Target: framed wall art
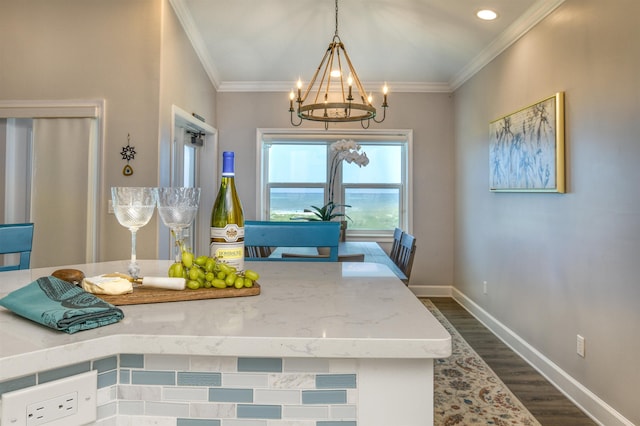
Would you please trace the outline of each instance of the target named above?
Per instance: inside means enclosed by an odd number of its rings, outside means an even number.
[[[554,95],[498,119],[490,123],[490,190],[497,192],[550,192],[565,193],[564,146],[564,92],[559,92]]]

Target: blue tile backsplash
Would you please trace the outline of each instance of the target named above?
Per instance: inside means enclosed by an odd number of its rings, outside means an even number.
[[[38,383],[40,384],[56,380],[78,374],[90,371],[91,369],[91,365],[90,361],[86,361],[81,363],[75,364],[51,370],[44,371],[38,373]]]
[[[253,402],[253,389],[234,389],[224,388],[220,389],[216,388],[211,388],[213,389],[209,389],[209,401],[214,402]]]
[[[140,354],[122,354],[119,356],[120,362],[120,368],[126,367],[131,368],[144,368],[144,355]]]
[[[117,364],[118,360],[117,356],[110,356],[112,357],[105,358],[98,360],[93,361],[93,370],[97,370],[98,373],[102,373],[108,371],[117,369]]]
[[[306,390],[302,392],[302,404],[342,404],[346,403],[346,390]]]
[[[13,391],[32,386],[36,385],[36,374],[9,380],[4,382],[0,382],[0,394]]]
[[[279,405],[255,405],[239,404],[237,407],[237,417],[240,418],[272,419],[282,419],[282,407]]]
[[[221,386],[221,373],[192,372],[178,372],[178,386]]]
[[[176,385],[176,373],[172,371],[132,371],[131,384],[146,385]]]
[[[338,362],[333,369],[332,359],[227,357],[127,354],[121,354],[41,372],[37,374],[0,382],[0,394],[28,387],[91,370],[98,370],[98,419],[95,425],[108,426],[119,424],[121,419],[128,424],[171,424],[177,426],[272,426],[294,424],[304,426],[357,426],[357,374],[345,370],[344,365]]]
[[[281,358],[238,358],[238,372],[283,372],[283,363]]]
[[[356,374],[322,374],[316,376],[316,388],[321,389],[349,388],[353,389],[356,388]]]

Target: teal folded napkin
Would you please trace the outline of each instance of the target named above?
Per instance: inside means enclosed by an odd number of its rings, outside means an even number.
[[[81,288],[65,281],[52,276],[40,278],[26,286],[12,292],[0,300],[0,305],[21,316],[54,329],[66,332],[70,334],[80,331],[111,324],[120,321],[124,316],[122,310],[85,291]]]

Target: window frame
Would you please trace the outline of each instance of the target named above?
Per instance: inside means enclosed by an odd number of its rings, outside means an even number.
[[[256,183],[256,204],[257,216],[259,220],[269,220],[269,188],[288,187],[311,187],[326,188],[326,183],[274,184],[269,185],[268,154],[264,154],[269,143],[275,139],[279,142],[291,140],[292,143],[306,143],[334,141],[341,139],[351,139],[371,143],[397,142],[402,146],[404,159],[402,167],[402,184],[356,184],[342,183],[341,170],[338,174],[341,183],[338,189],[340,200],[344,200],[346,188],[400,188],[399,227],[411,233],[413,222],[413,209],[412,196],[413,180],[412,165],[413,131],[409,129],[391,130],[378,129],[374,130],[333,130],[311,129],[279,129],[257,128],[256,156],[258,168]],[[347,239],[356,238],[361,241],[367,241],[390,242],[393,237],[393,230],[360,230],[348,229]]]

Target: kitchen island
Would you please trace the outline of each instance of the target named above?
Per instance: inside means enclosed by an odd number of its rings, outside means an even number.
[[[99,370],[98,425],[116,416],[153,416],[160,424],[175,425],[177,419],[214,419],[224,426],[226,419],[245,422],[232,424],[271,425],[295,423],[305,425],[335,424],[370,426],[424,426],[433,423],[433,359],[447,357],[451,354],[451,336],[401,281],[385,265],[370,263],[252,262],[245,266],[260,273],[261,294],[256,296],[154,304],[122,306],[126,317],[119,323],[70,335],[47,328],[0,308],[0,391],[36,384],[41,377],[90,368]],[[0,273],[0,297],[58,268],[57,267]],[[126,270],[126,261],[66,266],[82,270],[88,276]],[[165,276],[170,261],[140,261],[145,276]]]

